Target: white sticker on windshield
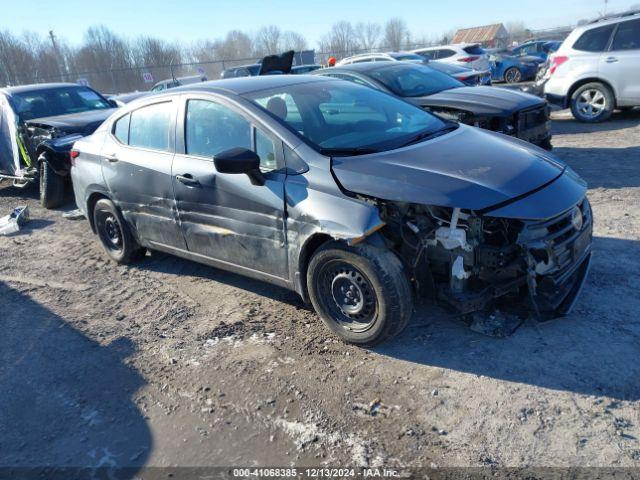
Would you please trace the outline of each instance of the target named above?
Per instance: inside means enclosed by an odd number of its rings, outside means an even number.
[[[90,90],[81,90],[77,93],[85,100],[92,101],[100,100],[100,97],[94,92]]]

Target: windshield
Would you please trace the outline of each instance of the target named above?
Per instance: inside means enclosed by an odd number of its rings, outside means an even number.
[[[92,110],[113,108],[108,101],[89,88],[79,86],[77,87],[71,86],[16,93],[12,93],[12,102],[17,113],[24,120],[77,113]]]
[[[243,95],[270,113],[321,153],[332,155],[368,153],[398,148],[419,135],[429,135],[451,126],[444,121],[410,104],[373,89],[342,81],[328,81],[288,85],[273,89],[245,94]]]
[[[369,73],[371,77],[380,82],[394,93],[402,97],[418,97],[431,95],[445,90],[465,86],[461,82],[448,75],[425,66],[415,65],[398,65],[392,67],[376,70]]]

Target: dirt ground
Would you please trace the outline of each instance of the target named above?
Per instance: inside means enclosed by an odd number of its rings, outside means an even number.
[[[595,217],[595,256],[589,280],[574,312],[567,318],[542,324],[526,323],[509,339],[496,339],[479,335],[445,312],[420,306],[406,331],[393,341],[371,350],[339,343],[292,292],[155,252],[133,267],[119,267],[107,260],[86,221],[69,221],[60,216],[65,209],[50,212],[38,207],[34,194],[0,185],[0,212],[8,213],[14,205],[29,204],[32,220],[22,233],[0,240],[0,465],[112,466],[313,465],[350,466],[640,466],[640,111],[635,110],[601,125],[576,124],[565,112],[554,113],[555,153],[587,180]]]

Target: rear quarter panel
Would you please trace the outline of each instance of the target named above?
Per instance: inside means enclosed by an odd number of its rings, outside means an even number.
[[[106,130],[100,128],[92,135],[81,139],[74,144],[73,149],[77,150],[81,153],[75,160],[75,164],[71,169],[71,177],[75,199],[78,208],[87,216],[87,202],[91,194],[98,192],[105,194],[108,193],[102,172],[101,159],[102,148],[107,134]]]

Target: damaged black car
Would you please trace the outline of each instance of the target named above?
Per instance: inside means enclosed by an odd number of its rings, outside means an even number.
[[[591,257],[592,217],[584,183],[572,170],[543,150],[522,141],[440,118],[381,91],[338,80],[311,76],[272,76],[231,79],[186,87],[131,103],[108,119],[92,136],[79,140],[74,147],[71,173],[77,202],[110,258],[122,265],[140,259],[149,248],[257,278],[295,291],[311,304],[330,329],[346,341],[371,345],[392,337],[406,327],[417,299],[446,306],[461,316],[521,315],[549,319],[569,313],[585,281]]]
[[[552,140],[550,116],[550,108],[545,100],[519,91],[484,86],[470,87],[450,76],[427,65],[398,62],[364,62],[320,70],[313,74],[338,78],[374,88],[396,96],[448,119],[522,139],[547,150],[552,150]]]
[[[77,139],[90,134],[114,111],[115,103],[106,99],[97,92],[88,87],[72,84],[39,84],[0,89],[0,179],[11,179],[16,187],[25,187],[38,181],[41,204],[47,208],[58,207],[63,201],[65,184],[69,175],[70,164],[69,153],[73,144]]]

